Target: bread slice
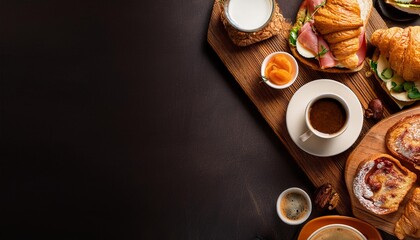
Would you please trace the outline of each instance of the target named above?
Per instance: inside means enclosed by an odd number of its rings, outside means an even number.
[[[373,7],[373,3],[372,0],[358,0],[361,12],[361,16],[362,20],[363,21],[365,26],[366,26],[370,16]]]
[[[401,119],[392,126],[387,132],[385,138],[386,145],[391,154],[401,160],[413,166],[415,169],[420,170],[420,114],[416,114],[414,115],[408,116]]]
[[[301,55],[298,51],[296,46],[293,40],[289,41],[289,45],[291,52],[300,62],[308,67],[313,70],[325,72],[338,73],[348,73],[357,72],[363,68],[364,62],[363,60],[357,67],[349,69],[350,68],[337,67],[325,68],[321,68],[319,62],[316,58],[308,58]],[[365,33],[365,27],[367,23],[372,10],[373,5],[372,0],[358,0],[360,11],[361,18],[363,22],[363,30]],[[296,34],[296,30],[301,28],[304,23],[304,20],[306,16],[306,10],[307,0],[303,0],[303,1],[297,13],[296,17],[296,21],[294,25],[290,34],[290,39],[295,38],[291,35]],[[364,38],[365,43],[367,44],[367,40],[368,39]]]
[[[355,196],[359,201],[361,205],[374,214],[381,215],[388,214],[397,211],[400,204],[417,179],[417,175],[401,165],[399,161],[390,155],[381,153],[380,153],[369,156],[370,157],[359,164],[356,175],[353,182],[353,192]]]

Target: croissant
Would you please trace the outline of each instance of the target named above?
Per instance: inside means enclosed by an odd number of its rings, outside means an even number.
[[[404,29],[398,27],[394,27],[387,29],[379,29],[374,32],[371,37],[371,43],[379,49],[380,53],[385,55],[389,62],[390,66],[395,72],[406,80],[413,81],[420,80],[420,26],[411,26]]]
[[[361,28],[356,28],[358,29],[353,29],[341,31],[334,32],[327,34],[323,36],[326,41],[330,43],[336,43],[349,39],[359,37],[361,32]]]
[[[394,232],[398,239],[403,239],[407,236],[416,238],[420,238],[420,188],[415,188],[411,197],[405,207],[403,214],[400,218],[396,223],[395,227]]]
[[[359,4],[357,0],[350,1],[336,0],[330,0],[326,2],[325,6],[319,8],[314,17],[316,29],[323,35],[334,32],[348,30],[353,29],[357,29],[363,25],[363,21],[361,18],[360,8]]]
[[[359,63],[359,59],[356,54],[359,48],[359,37],[361,32],[361,28],[364,24],[363,19],[362,21],[360,6],[357,0],[348,1],[336,0],[330,0],[326,2],[325,6],[319,8],[314,15],[314,24],[318,32],[322,34],[328,43],[332,53],[334,56],[343,66],[351,69],[357,67]]]

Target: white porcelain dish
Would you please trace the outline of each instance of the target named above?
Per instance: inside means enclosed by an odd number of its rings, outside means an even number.
[[[363,114],[363,109],[357,97],[352,90],[343,84],[337,81],[329,79],[320,79],[309,82],[297,90],[291,99],[288,105],[286,115],[286,121],[287,129],[291,138],[298,147],[304,151],[315,156],[326,157],[336,155],[343,152],[353,145],[358,138],[362,129],[364,117]],[[347,101],[351,115],[346,131],[336,138],[330,139],[324,139],[317,137],[312,137],[303,143],[299,138],[307,129],[305,122],[305,109],[309,101],[315,96],[320,94],[320,92],[331,93],[339,95]]]

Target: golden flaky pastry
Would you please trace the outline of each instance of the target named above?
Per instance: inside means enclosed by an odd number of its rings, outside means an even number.
[[[413,81],[420,80],[420,26],[411,26],[406,28],[393,27],[388,29],[379,29],[374,32],[371,37],[371,43],[380,50],[381,54],[385,54],[389,61],[390,66],[395,72],[406,80]]]
[[[420,114],[415,114],[401,119],[392,126],[387,132],[385,138],[386,145],[391,154],[413,166],[416,169],[420,170]]]
[[[322,34],[329,45],[331,51],[335,58],[346,68],[356,68],[359,64],[359,59],[357,55],[357,52],[359,48],[359,36],[364,23],[361,17],[361,12],[359,2],[356,0],[350,0],[346,1],[340,0],[330,0],[326,2],[325,6],[319,8],[314,15],[314,25],[318,32]]]
[[[394,232],[398,239],[403,239],[407,236],[416,238],[420,238],[420,188],[416,187],[413,192],[413,193],[405,207],[403,214],[400,218],[396,223],[395,227]]]
[[[350,0],[346,1],[340,0],[328,0],[324,6],[319,8],[317,12],[314,14],[315,26],[318,31],[323,35],[335,32],[354,29],[358,29],[359,27],[363,26],[363,21],[361,17],[360,8],[359,4],[357,0]]]

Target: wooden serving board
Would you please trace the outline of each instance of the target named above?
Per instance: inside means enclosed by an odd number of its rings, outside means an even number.
[[[373,154],[380,153],[385,153],[390,154],[385,145],[385,136],[388,129],[398,121],[404,117],[416,114],[420,114],[420,108],[414,108],[414,109],[403,111],[393,115],[383,120],[370,129],[368,132],[349,156],[345,168],[345,180],[347,188],[348,189],[352,205],[352,209],[355,216],[368,222],[375,226],[381,226],[381,229],[389,233],[393,234],[395,223],[399,218],[404,210],[404,206],[411,193],[410,192],[400,206],[399,210],[397,212],[385,215],[376,215],[369,212],[363,207],[355,197],[353,193],[353,181],[359,164]],[[417,182],[413,188],[419,184]]]
[[[364,135],[376,122],[372,120],[364,120],[361,135],[352,147],[339,155],[328,157],[317,157],[309,154],[300,149],[292,140],[288,132],[286,124],[286,110],[290,99],[299,88],[310,81],[318,79],[333,79],[346,85],[356,94],[363,108],[367,107],[369,102],[376,97],[382,99],[384,107],[384,116],[387,117],[399,111],[399,107],[395,104],[383,90],[379,82],[373,77],[366,77],[366,72],[371,70],[367,63],[360,72],[349,74],[333,74],[314,71],[299,63],[299,74],[297,80],[291,87],[281,90],[273,89],[263,83],[260,74],[260,67],[265,56],[276,51],[283,51],[290,52],[288,44],[288,35],[294,19],[287,19],[283,24],[283,29],[280,34],[258,43],[253,44],[246,47],[239,47],[233,44],[220,20],[222,0],[215,0],[209,24],[207,35],[207,41],[217,54],[221,60],[270,126],[299,166],[305,173],[316,188],[329,181],[335,187],[341,198],[336,210],[342,215],[352,216],[351,202],[344,178],[344,170],[348,156]],[[373,9],[366,28],[367,40],[374,30],[388,27],[375,9]],[[381,225],[374,225],[381,230]],[[283,7],[279,5],[281,13]]]

